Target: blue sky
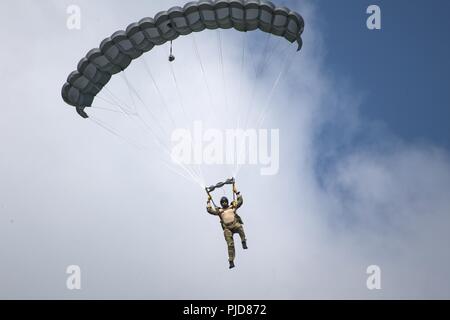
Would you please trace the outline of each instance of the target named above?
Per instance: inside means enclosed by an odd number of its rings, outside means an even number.
[[[414,0],[377,1],[357,0],[342,1],[316,0],[319,21],[327,51],[324,68],[342,79],[349,81],[354,89],[364,94],[364,102],[359,110],[363,117],[384,122],[391,131],[409,141],[425,140],[446,148],[450,148],[450,91],[448,85],[450,81],[450,43],[448,39],[450,2],[443,0],[424,1]],[[365,26],[366,8],[373,3],[379,5],[382,13],[382,30],[369,31]]]

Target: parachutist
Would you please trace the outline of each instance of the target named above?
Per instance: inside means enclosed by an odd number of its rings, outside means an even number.
[[[213,215],[219,216],[225,239],[228,249],[228,253],[229,267],[230,269],[234,268],[235,248],[233,234],[238,233],[242,242],[243,249],[248,249],[243,224],[241,217],[237,214],[237,210],[242,206],[243,202],[241,194],[237,191],[234,178],[225,182],[219,183],[215,186],[205,188],[208,194],[207,207],[207,212]],[[234,200],[229,204],[228,198],[224,196],[220,201],[221,209],[215,205],[210,192],[217,188],[223,187],[226,184],[233,184],[233,197],[237,196],[236,200]],[[211,201],[214,206],[211,205]]]

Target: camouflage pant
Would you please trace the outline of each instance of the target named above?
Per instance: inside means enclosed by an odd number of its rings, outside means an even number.
[[[236,233],[238,233],[240,237],[241,241],[245,241],[246,239],[243,227],[239,222],[235,222],[233,225],[224,228],[224,236],[227,244],[228,250],[229,261],[234,261],[235,255],[235,248],[233,236]]]

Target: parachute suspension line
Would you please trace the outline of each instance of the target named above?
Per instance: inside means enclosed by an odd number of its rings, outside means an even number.
[[[162,163],[166,166],[167,170],[168,169],[174,173],[177,174],[185,179],[190,182],[192,182],[192,178],[189,176],[187,176],[177,171],[171,166],[169,165],[165,162]],[[198,181],[193,181],[198,184],[199,184],[200,187],[203,188],[202,184]]]
[[[97,94],[96,98],[97,98],[109,104],[114,106],[115,104],[116,103],[112,101],[104,97],[103,97],[99,94]]]
[[[291,51],[293,52],[286,51],[281,69],[272,86],[269,92],[267,99],[265,99],[266,103],[257,115],[256,120],[256,129],[259,129],[264,119],[263,116],[267,111],[276,89],[282,77],[286,72],[290,66],[297,51]],[[240,171],[241,165],[238,164],[237,170],[234,175],[236,177]],[[240,147],[240,156],[242,153],[242,144]]]
[[[136,143],[127,138],[120,134],[115,129],[108,125],[104,122],[91,115],[88,119],[111,134],[131,145],[136,148],[140,150],[143,150],[144,148],[140,146]]]
[[[257,73],[260,75],[264,69],[264,68],[266,64],[266,60],[269,53],[268,49],[270,44],[270,41],[272,37],[272,35],[273,34],[269,33],[266,39],[263,51],[263,57],[259,64],[257,68]]]
[[[248,126],[251,113],[253,109],[254,102],[255,96],[259,73],[259,70],[263,70],[262,69],[261,65],[263,65],[267,51],[268,45],[272,34],[268,34],[265,43],[263,53],[263,58],[259,60],[259,64],[252,63],[255,72],[254,76],[254,80],[252,82],[251,94],[250,97],[249,106],[245,108],[245,115],[243,125],[243,130],[245,130]],[[239,141],[239,148],[235,151],[237,152],[236,165],[236,172],[239,167],[239,159],[242,154],[245,141]],[[235,176],[235,174],[232,175]]]
[[[226,79],[225,68],[223,49],[223,45],[222,34],[219,28],[216,32],[217,37],[217,41],[219,52],[219,59],[220,67],[222,78],[222,90],[224,94],[225,104],[225,114],[228,119],[228,113],[230,112],[229,101],[228,92],[228,88]],[[230,174],[232,174],[232,170],[230,168]]]
[[[131,112],[125,109],[120,101],[109,89],[105,87],[104,90],[117,102],[113,104],[117,107],[118,107],[119,111],[120,112],[126,116],[127,118],[132,120],[131,115],[137,115],[137,112]],[[128,109],[131,109],[129,106]]]
[[[174,82],[176,90],[180,104],[183,114],[183,119],[188,119],[186,114],[182,97],[181,92],[176,76],[173,66],[173,64],[170,64],[170,68]],[[193,168],[194,172],[195,170],[200,180],[205,180],[204,177],[201,167],[198,165],[194,165]]]
[[[135,112],[131,112],[125,109],[120,102],[115,104],[119,109],[120,112],[125,115],[126,115],[129,119],[131,115],[135,115],[136,114]]]
[[[279,38],[275,43],[272,48],[271,47],[270,53],[267,58],[266,62],[268,65],[270,61],[274,55],[276,53],[279,46],[284,40],[285,39]]]
[[[143,64],[147,74],[150,77],[160,99],[164,107],[165,108],[161,108],[166,111],[172,124],[175,129],[176,126],[175,121],[173,116],[167,103],[165,100],[164,96],[161,91],[146,61],[144,57],[143,56],[140,60]]]
[[[129,117],[131,115],[136,115],[136,111],[133,111],[131,107],[127,104],[123,102],[114,95],[109,89],[105,87],[104,89],[106,93],[108,93],[115,102],[114,106],[115,105],[121,113]]]
[[[144,57],[144,59],[142,59],[144,66],[144,68],[151,79],[162,102],[165,106],[167,110],[166,111],[170,118],[174,126],[174,128],[176,128],[176,124],[173,116],[171,112],[169,111],[170,109],[164,98],[164,96],[161,91],[155,79],[152,74],[150,69],[148,65]],[[197,174],[192,171],[187,167],[178,161],[176,161],[179,166],[185,170],[194,181],[200,185],[202,185],[202,184],[197,176],[199,174]],[[176,160],[172,158],[169,148],[163,144],[162,144],[165,152],[173,162],[174,161]],[[146,127],[148,127],[147,123],[146,125],[145,123]],[[174,77],[174,72],[173,75]]]
[[[243,125],[243,130],[247,130],[246,129],[249,123],[250,116],[253,109],[255,95],[257,86],[258,78],[264,69],[266,57],[268,53],[268,51],[271,35],[269,32],[266,39],[263,52],[263,56],[260,60],[258,64],[253,64],[255,70],[254,79],[252,85],[249,107],[245,108],[246,110]],[[237,172],[238,172],[240,167],[239,160],[242,155],[245,145],[245,141],[242,137],[242,141],[237,142],[238,148],[235,147],[235,151],[236,155],[235,160],[235,171],[232,176],[235,177]]]
[[[117,104],[121,109],[125,111],[124,106],[131,111],[135,111],[137,110],[133,110],[133,108],[125,102],[118,98],[109,88],[105,87],[104,88],[105,92],[107,92],[113,100],[117,102]]]
[[[166,145],[160,141],[160,139],[153,131],[151,127],[149,127],[147,123],[140,117],[137,118],[140,120],[139,124],[144,125],[144,129],[151,133],[155,141],[163,150],[169,157],[171,160],[171,156],[170,151]],[[120,108],[119,109],[128,119],[132,121],[136,121],[136,118],[132,118],[128,112],[122,106],[119,99],[105,86],[105,91],[110,94],[113,99],[120,102],[115,105]],[[105,123],[101,123],[98,118],[96,123],[106,130],[118,137],[128,142],[133,145],[137,146],[139,148],[135,143],[130,142],[125,138],[116,132],[112,128],[107,126]],[[186,171],[191,177],[194,182],[202,186],[202,182],[196,177],[194,173],[190,171],[187,167],[177,161],[176,161],[178,165]]]
[[[199,177],[197,173],[196,173],[192,170],[177,160],[172,157],[170,150],[167,146],[158,139],[155,134],[156,140],[155,138],[156,142],[167,156],[178,165],[182,168],[191,176],[192,180],[196,182],[197,184],[202,185],[202,184]],[[149,132],[154,134],[151,129],[148,125],[142,118],[138,118],[144,126]]]
[[[148,127],[148,126],[144,120],[139,116],[137,116],[137,120],[138,118],[144,126],[144,130],[147,129],[147,131],[151,133],[153,138],[157,144],[162,144],[160,141],[161,138],[154,132],[153,132],[152,128]],[[136,122],[136,118],[132,118],[121,106],[122,105],[118,105],[123,114],[130,120],[134,122]],[[134,101],[132,97],[132,99],[134,105]]]
[[[177,78],[175,74],[175,71],[172,64],[170,64],[170,70],[172,74],[173,79],[180,104],[181,109],[183,113],[183,119],[188,120],[187,115],[184,107],[183,98],[181,95],[181,91],[179,86],[178,83]],[[192,169],[195,171],[199,178],[204,180],[203,172],[201,170],[200,166],[196,166],[194,165]],[[193,121],[193,119],[190,120]]]
[[[191,177],[194,181],[200,185],[202,185],[199,175],[195,172],[177,160],[172,157],[170,150],[167,145],[160,141],[162,140],[156,136],[152,130],[152,128],[140,117],[138,118],[144,126],[144,130],[146,128],[152,135],[153,133],[156,142],[167,156],[173,161],[187,172]]]
[[[174,162],[184,169],[199,186],[203,187],[205,183],[204,182],[204,178],[199,177],[198,174],[199,173],[194,172],[194,170],[187,167],[182,163],[176,159],[175,159],[171,157]]]
[[[117,113],[121,113],[121,111],[116,110],[103,107],[96,106],[92,106],[92,109],[97,110],[107,111]],[[99,98],[98,96],[97,98]]]
[[[246,53],[247,37],[247,32],[244,32],[243,37],[242,53],[241,60],[240,73],[239,78],[240,76],[239,83],[239,96],[238,94],[239,99],[237,104],[238,108],[236,111],[237,115],[237,123],[236,128],[239,128],[240,124],[241,113],[243,102],[242,103],[243,97],[242,99],[243,93],[243,88],[242,90],[243,85],[244,69]]]
[[[166,131],[163,127],[162,125],[155,115],[147,105],[139,94],[135,88],[129,81],[124,71],[121,74],[130,92],[130,94],[132,101],[135,106],[136,112],[137,108],[135,104],[132,93],[136,94],[135,95],[142,104],[144,108],[148,113],[154,121],[163,135],[164,136],[168,136],[168,135]],[[137,116],[141,118],[138,112],[137,112]]]
[[[264,107],[261,111],[258,118],[257,125],[257,129],[261,126],[264,121],[273,96],[278,85],[284,74],[285,75],[286,74],[293,62],[297,52],[293,50],[290,54],[286,52],[285,63],[284,61],[284,66],[281,70],[277,78],[270,91],[268,98]]]
[[[104,92],[108,93],[114,102],[112,102],[98,95],[95,97],[98,98],[109,103],[114,106],[118,107],[121,112],[125,114],[132,114],[136,113],[128,110],[125,110],[123,106],[121,105],[125,104],[117,97],[106,87],[103,88],[104,91],[100,91],[103,89],[99,87],[100,86],[94,84],[94,87],[101,92],[104,93]],[[130,106],[126,105],[128,109],[131,109]]]
[[[241,111],[243,108],[243,88],[244,69],[246,53],[247,39],[247,32],[244,32],[243,37],[242,53],[241,62],[240,72],[239,89],[239,99],[237,104],[238,108],[236,111],[237,116],[236,117],[236,131],[240,128],[241,122],[240,124],[241,118]],[[237,159],[238,153],[237,148],[234,148],[234,155],[233,159],[235,159],[234,168],[234,173],[237,169]],[[233,172],[231,176],[234,176]]]
[[[216,32],[217,36],[217,40],[219,51],[219,60],[222,77],[222,83],[225,101],[225,110],[226,114],[229,110],[228,97],[227,87],[227,84],[225,76],[224,60],[222,44],[222,38],[221,33],[219,28]]]
[[[152,134],[154,140],[163,150],[169,157],[170,160],[171,156],[170,151],[165,144],[161,142],[159,137],[154,133],[151,127],[149,127],[147,123],[140,117],[137,117],[146,130]],[[123,140],[139,149],[140,147],[135,143],[124,137],[111,127],[102,122],[98,119],[93,119],[96,124],[100,126],[104,129]],[[195,174],[182,164],[178,162],[177,164],[187,172],[191,176],[192,180],[201,186],[202,182],[195,176]],[[121,112],[130,120],[135,121],[135,118],[132,118],[123,108],[120,104],[117,104]],[[115,96],[111,93],[112,97],[116,100],[119,100]],[[165,160],[161,158],[164,163]]]
[[[205,117],[208,123],[212,118],[212,113],[211,111],[214,104],[212,97],[211,88],[209,84],[205,69],[196,40],[195,34],[192,34],[194,52],[200,66],[201,71],[203,79],[205,83],[207,89],[208,97],[210,105],[210,108],[206,108],[206,112],[204,113],[208,115],[209,116]],[[222,70],[223,72],[223,67]]]
[[[192,34],[193,43],[194,47],[195,55],[198,61],[200,66],[203,79],[205,83],[207,89],[209,102],[211,107],[206,109],[209,114],[212,106],[213,108],[213,101],[210,86],[208,82],[204,66],[201,57],[195,36],[195,34]]]
[[[161,100],[172,123],[174,128],[176,128],[176,123],[168,105],[165,100],[164,96],[151,72],[151,71],[145,59],[145,58],[142,59],[144,66],[144,68],[151,79],[156,90]],[[178,162],[177,164],[190,174],[189,175],[195,180],[195,181],[201,185],[202,183],[198,181],[198,178],[193,178],[193,176],[199,175],[189,170],[189,168],[184,165],[183,164]],[[170,65],[172,72],[175,81],[176,83],[175,73],[173,72],[172,65]],[[166,152],[169,156],[171,158],[170,152]]]
[[[174,83],[175,88],[177,93],[178,98],[180,107],[181,110],[183,115],[183,119],[187,120],[187,115],[185,111],[184,104],[182,98],[181,92],[179,87],[175,72],[172,64],[169,64],[171,73]]]
[[[118,113],[122,113],[123,111],[111,109],[105,107],[93,106],[92,107],[93,109],[98,110],[104,110]],[[97,99],[101,100],[111,105],[111,106],[120,107],[116,103],[104,98],[104,97],[97,95],[96,98]],[[135,113],[133,112],[127,111],[127,114],[131,115],[135,115]]]
[[[164,137],[168,135],[161,128],[162,137],[157,134],[153,129],[153,127],[149,125],[139,113],[137,113],[137,118],[143,126],[143,129],[147,131],[152,135],[156,142],[159,146],[168,150],[169,149],[165,142]],[[124,78],[128,86],[129,90],[130,97],[137,111],[137,107],[136,105],[133,97],[133,93],[131,89],[131,85],[128,81],[124,74]],[[141,98],[141,101],[144,105],[144,103]],[[134,92],[137,94],[137,91]]]
[[[147,149],[150,150],[150,148],[145,146],[141,146],[120,134],[114,129],[110,126],[109,126],[104,122],[99,119],[95,117],[91,116],[87,119],[89,119],[95,124],[101,128],[132,146],[136,148],[137,149],[142,151]],[[169,162],[161,157],[160,158],[160,159],[165,166],[170,170],[176,174],[190,181],[195,180],[193,181],[197,183],[201,186],[202,186],[200,182],[196,180],[192,177],[190,178],[174,169]]]
[[[166,145],[164,138],[168,136],[166,131],[160,122],[150,109],[139,95],[137,91],[128,80],[124,73],[123,77],[128,87],[130,97],[137,111],[137,118],[143,123],[150,133],[157,137],[160,143]],[[158,126],[159,132],[158,130],[154,131],[153,128],[157,126],[150,126],[145,120],[139,112],[134,99],[133,93],[137,96],[139,100],[143,105],[144,109]]]
[[[288,51],[285,55],[285,60],[283,66],[280,71],[270,91],[269,90],[269,95],[267,99],[266,98],[266,103],[259,115],[258,119],[256,123],[257,125],[257,129],[259,129],[264,121],[265,119],[266,114],[276,89],[280,81],[284,74],[288,71],[290,66],[294,60],[295,56],[297,52],[295,51],[294,51],[290,53]],[[238,168],[233,177],[237,177],[238,173],[239,173],[241,166],[238,166]]]
[[[261,75],[265,65],[265,60],[267,55],[268,47],[271,38],[271,34],[269,33],[266,39],[263,52],[263,56],[262,58],[256,66],[254,80],[252,84],[252,87],[250,99],[250,104],[248,108],[246,110],[246,115],[244,119],[244,130],[248,125],[249,119],[253,110],[254,103],[257,86],[257,83],[259,83],[258,78]]]
[[[284,39],[279,38],[274,44],[267,52],[269,41],[266,42],[266,45],[264,51],[263,63],[259,65],[258,70],[256,74],[255,79],[252,96],[250,107],[247,119],[246,118],[247,124],[252,118],[253,120],[254,103],[254,99],[256,91],[256,79],[261,76],[264,70],[264,66],[269,66],[271,62],[272,59],[277,51],[279,44],[283,42],[281,41]],[[256,111],[258,116],[258,113],[259,115],[258,109]],[[263,101],[267,101],[267,99],[263,99]],[[272,35],[269,35],[269,39],[270,37]],[[280,69],[283,70],[283,67]],[[258,119],[254,119],[255,121]]]

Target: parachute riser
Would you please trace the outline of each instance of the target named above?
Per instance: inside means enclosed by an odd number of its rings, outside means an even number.
[[[205,188],[208,193],[209,193],[215,190],[216,189],[221,188],[226,185],[233,185],[235,184],[235,180],[234,178],[230,178],[224,182],[220,182],[215,185],[208,187]]]
[[[216,189],[218,189],[223,187],[226,185],[232,185],[234,190],[235,183],[235,179],[234,178],[230,178],[224,182],[220,182],[215,185],[209,187],[205,187],[205,190],[208,195],[209,198],[211,199],[214,206],[217,207],[211,195],[211,191],[212,192]],[[235,194],[233,191],[233,201],[235,201]]]

